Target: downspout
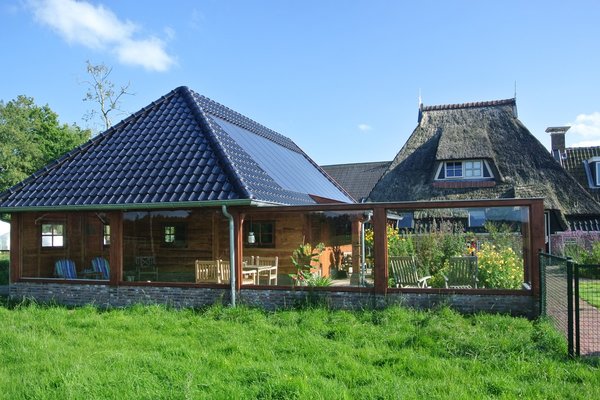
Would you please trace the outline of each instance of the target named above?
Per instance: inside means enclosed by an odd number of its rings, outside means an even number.
[[[361,266],[359,283],[360,287],[365,285],[366,265],[366,256],[365,233],[365,224],[370,222],[372,217],[372,212],[368,212],[366,220],[362,222],[361,227],[361,240],[362,244],[361,253]]]
[[[231,298],[231,307],[236,307],[236,295],[235,262],[235,257],[234,234],[234,219],[232,215],[228,213],[226,205],[222,205],[222,212],[224,216],[228,218],[229,222],[229,233],[230,255],[230,276]]]

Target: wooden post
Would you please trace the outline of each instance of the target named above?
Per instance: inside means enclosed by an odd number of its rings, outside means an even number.
[[[234,218],[234,231],[235,237],[234,241],[235,249],[235,261],[236,287],[236,291],[240,292],[239,291],[241,287],[242,277],[242,270],[243,242],[244,238],[243,231],[243,224],[245,215],[237,212],[231,212]]]
[[[109,261],[110,269],[109,284],[112,286],[116,286],[123,280],[123,247],[124,243],[123,228],[123,213],[120,211],[114,211],[108,213],[110,228],[110,238]]]
[[[380,294],[386,294],[388,285],[387,240],[387,216],[386,209],[380,206],[374,208],[373,222],[374,240],[374,251],[375,284],[375,293]]]
[[[544,234],[544,205],[543,200],[535,200],[530,207],[530,233],[531,242],[530,273],[533,295],[539,299],[540,293],[540,285],[539,276],[540,272],[539,259],[536,252],[540,249],[544,249],[545,245]]]
[[[11,215],[10,230],[10,266],[9,264],[10,272],[10,283],[14,283],[20,280],[22,271],[21,258],[22,251],[21,238],[22,215],[19,213],[12,213]]]

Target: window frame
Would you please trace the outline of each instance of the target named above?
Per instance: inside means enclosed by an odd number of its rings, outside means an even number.
[[[103,246],[106,247],[110,246],[111,242],[110,237],[111,239],[110,224],[103,224]]]
[[[252,221],[251,223],[244,223],[244,246],[247,247],[270,248],[276,248],[276,222],[273,220],[260,220],[256,221]],[[251,244],[247,242],[246,238],[247,238],[250,231],[254,233],[255,242]],[[270,232],[265,232],[263,229],[264,226],[271,226]],[[264,240],[266,236],[271,236],[271,241]]]
[[[445,161],[444,164],[445,169],[444,178],[447,179],[463,179],[464,177],[464,165],[463,161]],[[449,170],[453,171],[453,175],[449,175]],[[455,173],[460,171],[460,175],[454,175]],[[460,165],[460,169],[459,170],[458,165]]]
[[[43,249],[58,249],[66,247],[66,225],[64,222],[46,221],[41,223],[40,230],[40,247]],[[50,232],[45,234],[44,230],[45,225],[50,227]],[[61,245],[55,244],[55,238],[61,237],[60,244]],[[45,244],[45,238],[50,238],[50,244],[48,245]],[[55,232],[56,227],[60,227],[61,234]]]
[[[187,247],[187,243],[186,224],[182,223],[165,223],[162,225],[161,236],[161,246],[166,247],[182,248]],[[171,240],[166,240],[169,238]]]
[[[439,181],[468,180],[493,180],[494,176],[488,162],[484,159],[466,159],[460,160],[444,161],[440,162],[436,172],[434,180]],[[474,171],[474,168],[467,168],[467,163],[472,165],[475,163],[479,163],[479,175],[473,175],[467,176],[468,171]],[[458,168],[457,164],[460,164],[460,175],[456,175]],[[453,171],[453,173],[449,174],[448,170]]]
[[[595,166],[596,178],[595,180],[596,186],[600,187],[600,161],[596,161],[595,163],[594,161]]]

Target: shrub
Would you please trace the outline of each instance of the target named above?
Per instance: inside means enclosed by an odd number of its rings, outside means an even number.
[[[9,260],[8,255],[0,254],[0,285],[7,285],[9,281]]]
[[[388,256],[409,256],[415,254],[415,248],[412,235],[409,233],[401,233],[396,229],[388,225],[387,228],[387,234]],[[365,247],[372,249],[374,244],[374,236],[373,229],[370,228],[365,231]]]
[[[419,235],[415,245],[420,274],[437,276],[450,257],[463,255],[467,250],[467,237],[464,232],[462,224],[454,224],[450,222],[441,220],[439,223],[434,220],[430,228],[425,232]]]
[[[511,247],[501,247],[485,242],[477,253],[478,259],[478,275],[479,283],[482,287],[489,288],[519,289],[523,281],[523,261],[515,252]]]

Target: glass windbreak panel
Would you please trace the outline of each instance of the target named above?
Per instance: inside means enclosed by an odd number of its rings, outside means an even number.
[[[99,213],[75,212],[77,213],[28,213],[23,215],[23,237],[22,278],[35,278],[69,280],[91,279],[96,280],[108,280],[110,276],[109,255],[108,250],[104,245],[104,236],[105,228],[109,223],[105,214]]]
[[[519,289],[527,287],[531,252],[529,248],[529,218],[528,207],[509,207],[396,210],[387,210],[388,279],[389,287],[402,288],[497,289]],[[411,226],[404,222],[407,214],[412,217]]]
[[[123,224],[123,261],[124,265],[123,280],[133,282],[169,282],[211,284],[229,284],[229,276],[226,271],[222,274],[217,273],[217,261],[229,259],[229,236],[228,221],[218,209],[203,208],[191,210],[139,211],[124,213]],[[216,266],[207,274],[204,266],[209,264]]]
[[[267,285],[320,287],[335,286],[373,286],[373,274],[372,231],[362,229],[369,226],[369,216],[373,212],[361,211],[352,211],[332,212],[328,211],[310,212],[273,212],[262,211],[247,214],[244,221],[243,272],[242,285]],[[267,246],[258,246],[259,240],[267,242],[271,237],[273,241]],[[263,229],[263,224],[267,224],[270,229]],[[261,234],[266,239],[259,239],[259,229]]]

